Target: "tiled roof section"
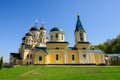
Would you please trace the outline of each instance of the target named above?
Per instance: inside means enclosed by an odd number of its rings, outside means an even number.
[[[80,44],[91,44],[88,42],[77,42]]]
[[[90,50],[90,52],[95,53],[103,53],[103,51],[101,50]]]
[[[9,54],[15,58],[20,59],[21,59],[20,54],[18,53],[11,53]]]
[[[46,47],[35,47],[36,52],[37,51],[42,50],[46,53],[48,53],[48,51]]]
[[[77,15],[77,20],[75,32],[78,31],[85,31],[80,20],[79,15]]]
[[[68,47],[69,50],[77,50],[77,48],[73,47]]]
[[[120,55],[120,54],[105,54],[105,56],[117,57],[119,57]]]

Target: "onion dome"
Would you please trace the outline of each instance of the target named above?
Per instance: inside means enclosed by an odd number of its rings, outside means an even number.
[[[32,36],[32,34],[33,33],[30,32],[26,33],[26,36]]]
[[[41,26],[40,30],[46,30],[45,26],[44,25],[44,21],[42,21],[42,28]]]
[[[33,26],[30,30],[31,31],[39,31],[39,28],[37,26]]]
[[[22,40],[25,40],[25,37],[23,37]]]
[[[38,21],[36,21],[35,26],[31,27],[30,31],[39,31],[38,25]]]
[[[25,45],[25,43],[22,43],[22,45]]]
[[[45,30],[47,29],[43,26],[39,29],[41,30]]]
[[[55,31],[62,32],[62,28],[61,30],[58,26],[53,28],[49,31],[51,32]]]

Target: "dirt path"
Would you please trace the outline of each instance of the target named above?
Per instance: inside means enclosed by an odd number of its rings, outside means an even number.
[[[39,66],[38,68],[31,70],[20,75],[19,76],[19,77],[23,77],[27,75],[36,71],[41,68]]]

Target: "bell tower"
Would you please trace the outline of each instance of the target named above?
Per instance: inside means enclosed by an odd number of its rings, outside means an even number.
[[[74,33],[75,37],[75,44],[79,42],[86,42],[86,33],[84,29],[80,20],[80,15],[78,13],[77,17],[77,21],[75,31]]]

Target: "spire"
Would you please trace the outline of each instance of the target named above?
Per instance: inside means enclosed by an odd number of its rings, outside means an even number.
[[[57,22],[56,25],[57,28],[59,26]]]
[[[77,15],[77,20],[75,32],[78,31],[85,31],[80,20],[80,14]]]
[[[38,20],[36,19],[35,24],[36,28],[38,25]]]
[[[44,27],[44,21],[42,21],[42,27]]]

